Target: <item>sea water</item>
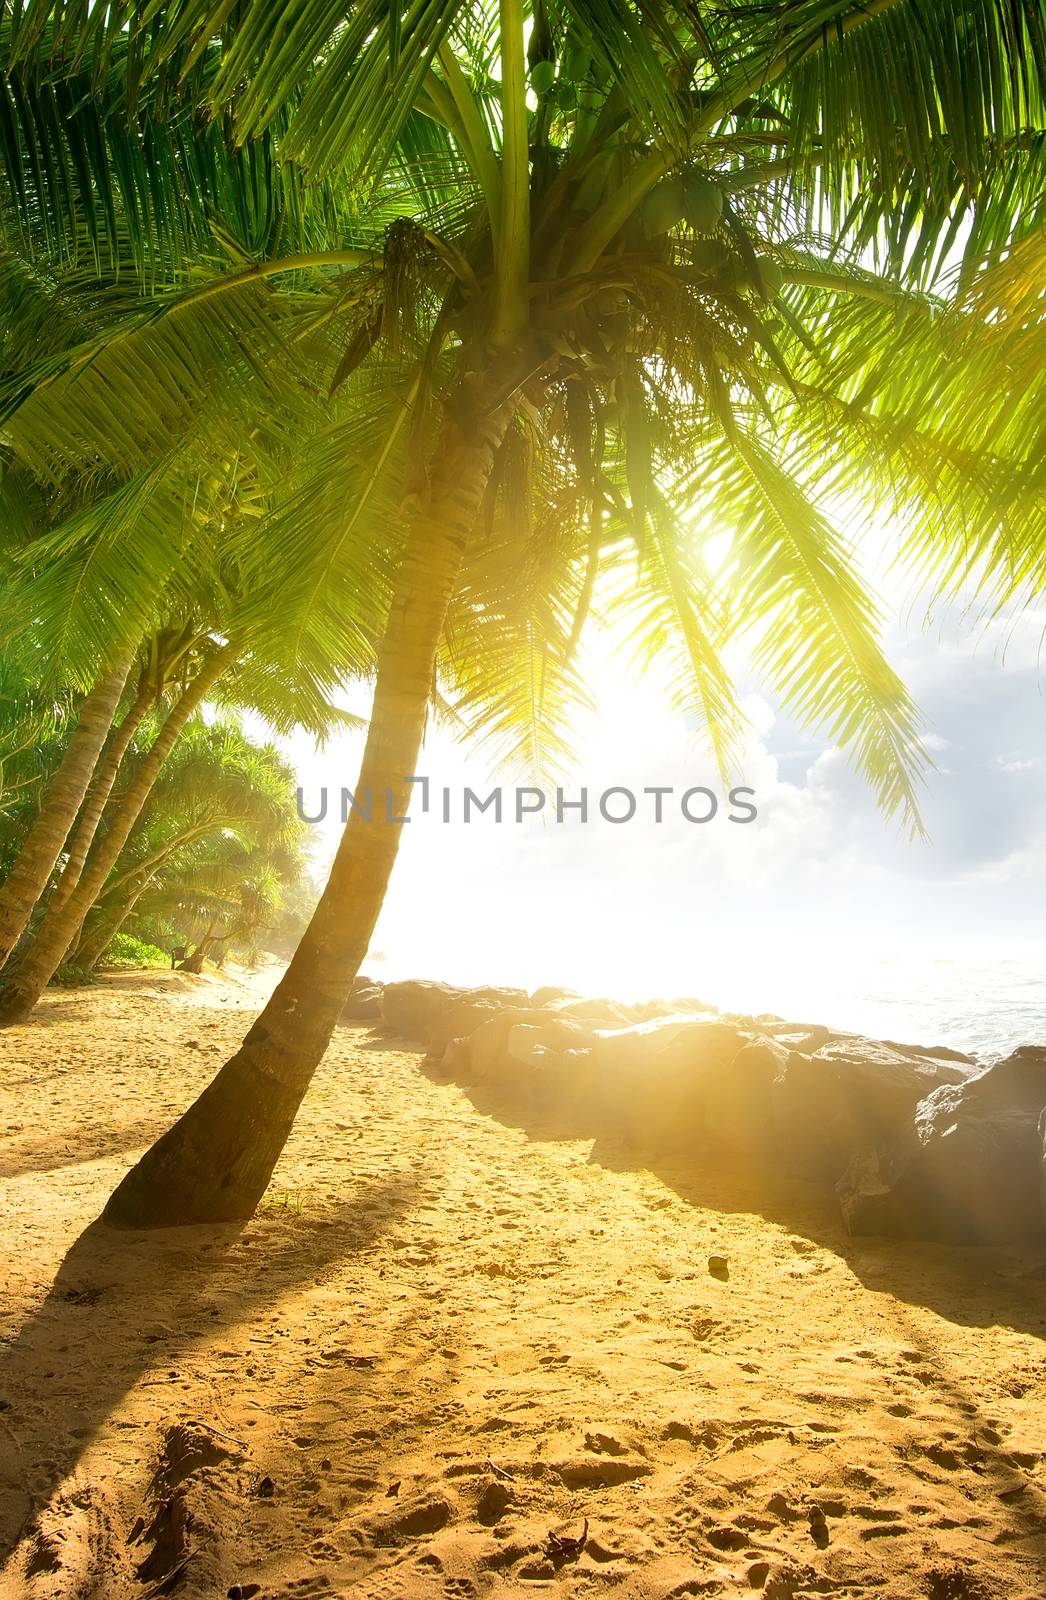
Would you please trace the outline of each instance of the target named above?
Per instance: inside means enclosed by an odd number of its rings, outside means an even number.
[[[536,953],[516,951],[511,962],[497,960],[495,940],[485,961],[456,959],[431,947],[397,959],[394,951],[369,957],[364,969],[385,982],[413,976],[464,984],[502,983],[529,989],[554,982],[586,993],[628,1000],[691,995],[727,1011],[773,1015],[910,1044],[947,1045],[988,1062],[1027,1042],[1046,1046],[1046,946],[1029,946],[1006,951],[965,949],[950,952],[861,948],[845,941],[787,949],[776,941],[771,949],[706,948],[681,961],[663,953],[646,969],[638,947],[626,965],[592,960],[579,950],[574,960],[560,954],[553,973]]]

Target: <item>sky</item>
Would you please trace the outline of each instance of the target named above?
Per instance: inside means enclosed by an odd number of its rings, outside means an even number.
[[[513,780],[492,773],[485,758],[438,728],[429,735],[420,767],[434,790],[429,815],[413,810],[368,964],[376,973],[469,982],[554,983],[623,996],[697,994],[725,1006],[796,1014],[805,1002],[819,1018],[885,1028],[876,991],[935,992],[937,1032],[947,1038],[952,1014],[969,1006],[968,971],[996,972],[986,1006],[1016,1014],[1031,974],[1046,973],[1046,612],[1025,610],[987,623],[957,605],[928,618],[924,600],[879,558],[873,579],[883,601],[886,651],[920,706],[931,761],[922,806],[928,838],[913,842],[878,811],[868,789],[821,732],[800,729],[740,660],[738,677],[749,724],[741,780],[755,791],[756,821],[731,824],[724,785],[693,731],[667,709],[654,675],[638,680],[622,666],[621,640],[598,631],[589,648],[586,671],[597,706],[572,729],[578,767],[563,783],[568,800],[589,789],[589,822],[460,820],[464,785],[484,794],[501,780],[510,814]],[[347,734],[318,752],[303,735],[288,742],[310,814],[327,784],[330,816],[314,828],[314,864],[321,881],[337,840],[337,795],[354,784],[362,737]],[[707,786],[721,798],[716,817],[704,824],[688,823],[672,799],[658,825],[644,786]],[[611,784],[630,787],[641,799],[634,821],[614,825],[597,816],[595,798]],[[441,821],[438,790],[450,787],[456,822]],[[365,713],[367,696],[352,693],[344,703]]]

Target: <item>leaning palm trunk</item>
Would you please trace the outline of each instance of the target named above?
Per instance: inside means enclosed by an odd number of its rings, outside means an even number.
[[[62,873],[48,903],[48,916],[55,914],[69,899],[79,883],[89,852],[121,766],[132,739],[154,699],[156,691],[150,683],[141,689],[118,727],[114,728],[104,749],[80,812],[70,843]]]
[[[214,930],[217,924],[217,917],[212,917],[205,931],[189,956],[180,963],[181,969],[194,974],[201,974],[208,951],[214,943],[221,942],[215,937]]]
[[[95,907],[76,949],[75,964],[83,973],[88,974],[94,971],[151,882],[148,876],[141,885],[130,892],[115,906]]]
[[[183,830],[159,849],[123,873],[110,878],[87,918],[74,945],[69,946],[67,958],[84,972],[93,970],[132,909],[168,858],[187,843],[221,825],[210,820],[204,827],[198,824]]]
[[[189,717],[193,714],[227,662],[228,645],[210,656],[170,711],[156,739],[124,792],[115,803],[111,822],[97,844],[74,892],[54,914],[45,914],[31,949],[11,974],[0,995],[0,1026],[21,1020],[30,1012],[79,933],[82,922],[100,895],[143,808],[164,763]]]
[[[250,1216],[263,1194],[315,1070],[324,1053],[371,938],[398,849],[402,827],[387,819],[406,816],[412,786],[404,779],[415,771],[430,702],[436,653],[447,610],[506,422],[502,410],[476,411],[471,419],[451,417],[444,427],[424,499],[413,519],[381,650],[369,729],[356,794],[373,798],[373,821],[353,811],[346,827],[326,889],[284,977],[239,1050],[182,1118],[148,1151],[115,1191],[103,1215],[117,1226],[150,1227],[226,1221]]]
[[[85,699],[79,719],[40,812],[27,837],[15,865],[0,892],[0,967],[4,964],[24,930],[35,907],[52,874],[94,774],[102,747],[110,731],[133,658],[132,648],[124,649]]]

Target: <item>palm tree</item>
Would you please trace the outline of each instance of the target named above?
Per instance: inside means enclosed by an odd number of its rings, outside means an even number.
[[[3,613],[17,632],[30,617],[41,677],[69,658],[87,664],[104,659],[115,625],[149,637],[137,694],[117,727],[96,716],[93,760],[79,763],[81,809],[60,876],[28,949],[4,977],[0,1021],[17,1021],[27,1014],[60,964],[104,885],[182,728],[222,675],[232,675],[234,700],[260,706],[275,726],[306,725],[319,735],[344,718],[329,703],[334,685],[370,667],[373,650],[362,603],[332,624],[326,590],[344,583],[344,568],[335,561],[313,579],[313,601],[305,618],[286,615],[287,635],[274,639],[270,620],[282,612],[278,586],[265,576],[266,551],[257,547],[256,529],[283,470],[289,438],[318,407],[304,381],[315,358],[303,336],[316,312],[310,304],[294,328],[296,355],[282,373],[286,393],[281,410],[257,361],[259,343],[282,349],[286,329],[270,327],[249,293],[232,334],[221,337],[203,297],[191,322],[200,347],[190,363],[150,328],[158,313],[136,304],[132,318],[153,358],[154,389],[142,381],[143,362],[125,322],[127,293],[116,267],[92,277],[91,338],[68,312],[86,292],[78,265],[51,264],[46,274],[12,249],[8,257],[9,328],[19,325],[36,360],[34,386],[14,375],[18,396],[5,432],[5,446],[21,474],[40,485],[46,518],[11,555]],[[110,802],[134,730],[168,683],[180,689],[149,751]],[[77,809],[50,803],[41,816],[61,840],[38,870],[21,895],[26,921],[50,877]],[[120,381],[136,392],[136,409],[125,430],[112,427],[111,394]],[[172,357],[181,378],[176,405],[169,394]],[[234,378],[242,384],[235,405],[222,393]],[[70,386],[39,379],[58,370]]]
[[[102,747],[109,736],[131,664],[133,649],[125,648],[83,701],[75,728],[35,820],[0,891],[0,966],[5,962],[27,926],[30,917],[51,876],[90,784]]]
[[[0,1003],[0,1024],[18,1020],[27,1014],[58,968],[102,890],[166,762],[189,719],[196,712],[228,661],[228,645],[211,644],[202,653],[194,672],[164,718],[154,740],[114,805],[110,825],[103,831],[72,892],[53,907],[48,905],[29,949],[5,977]]]
[[[381,528],[394,576],[360,781],[404,813],[439,666],[476,726],[504,743],[546,732],[544,710],[578,692],[574,647],[601,572],[630,570],[629,598],[645,646],[678,640],[687,693],[726,763],[739,725],[721,646],[738,626],[758,630],[757,659],[804,719],[826,726],[872,783],[884,807],[915,823],[919,748],[915,711],[876,643],[876,608],[820,503],[831,492],[903,512],[908,551],[951,579],[974,562],[1000,595],[1042,576],[1041,382],[1015,390],[1010,355],[968,285],[978,266],[1041,226],[1046,24],[1018,0],[951,0],[946,23],[921,0],[794,0],[786,6],[620,6],[595,14],[575,1],[407,11],[366,0],[346,20],[310,0],[297,9],[291,43],[263,6],[241,12],[187,0],[141,16],[133,4],[80,14],[41,3],[9,51],[24,93],[75,67],[123,107],[208,109],[245,150],[276,135],[285,168],[366,197],[359,221],[322,249],[241,261],[104,339],[109,359],[145,374],[145,408],[165,340],[199,361],[202,309],[227,345],[251,316],[307,318],[345,331],[330,422],[307,431],[265,525],[266,552],[287,596],[279,621],[307,615],[317,573],[353,549],[362,527]],[[352,817],[317,910],[280,987],[218,1079],[122,1182],[106,1211],[110,1222],[144,1225],[244,1217],[259,1200],[366,949],[395,859],[400,830]],[[26,373],[8,420],[60,450],[71,407],[99,437],[96,344],[80,395],[68,381],[89,353]],[[703,517],[732,528],[735,555],[725,579],[705,572],[695,530]],[[14,207],[41,182],[11,147],[4,151]],[[117,140],[138,148],[128,119],[106,127],[90,158],[104,167]],[[20,209],[61,227],[68,207],[58,194]],[[359,570],[381,577],[371,552]]]
[[[288,179],[274,157],[278,130],[240,151],[193,96],[184,97],[184,113],[151,121],[146,95],[142,136],[119,141],[129,121],[81,64],[38,70],[61,41],[41,10],[29,21],[0,20],[4,107],[16,106],[6,140],[10,192],[0,184],[0,299],[0,382],[16,397],[18,413],[4,430],[0,474],[5,591],[0,633],[7,647],[29,631],[36,653],[37,682],[65,682],[72,662],[76,687],[86,690],[79,727],[0,892],[0,967],[22,935],[64,852],[64,868],[49,901],[45,938],[5,1002],[13,1014],[31,1005],[69,928],[90,900],[91,886],[105,880],[92,860],[88,882],[80,885],[87,857],[126,750],[163,681],[163,662],[151,659],[118,727],[112,726],[137,642],[171,626],[176,640],[189,617],[220,614],[240,580],[235,557],[216,551],[215,531],[238,515],[255,515],[262,457],[272,478],[282,417],[231,401],[217,379],[257,362],[260,337],[281,338],[242,298],[237,333],[251,339],[232,353],[221,336],[203,342],[195,393],[175,363],[116,427],[111,404],[115,371],[130,394],[136,373],[119,348],[85,390],[75,416],[47,411],[47,399],[23,389],[25,374],[66,369],[117,322],[149,320],[156,313],[141,296],[146,281],[157,292],[192,269],[201,251],[227,259],[231,250],[303,248],[330,208],[329,190]],[[358,639],[356,657],[326,641],[321,672],[304,665],[294,689],[321,718],[329,684],[358,664]],[[67,143],[56,164],[39,154],[54,147],[59,123]],[[17,170],[24,161],[34,173],[27,186]],[[216,62],[204,59],[201,87]],[[22,48],[32,48],[29,65],[18,63]]]
[[[193,940],[196,971],[212,949],[247,939],[280,913],[285,892],[295,885],[303,872],[302,849],[305,830],[294,803],[294,774],[273,746],[258,745],[245,735],[238,721],[226,714],[209,724],[192,720],[152,792],[71,959],[80,969],[90,972],[128,919],[148,942],[158,921],[168,925],[177,944]]]
[[[0,655],[0,870],[5,874],[16,860],[21,844],[39,805],[39,794],[50,780],[61,756],[69,715],[77,697],[64,688],[49,693],[32,679],[34,666],[31,650],[22,655],[10,650]]]
[[[61,874],[48,901],[48,913],[53,916],[63,907],[78,886],[106,806],[132,741],[153,705],[161,698],[170,676],[194,641],[191,626],[177,630],[165,630],[148,641],[145,661],[132,699],[118,725],[113,727],[107,740],[65,851]]]
[[[147,731],[148,741],[119,774],[124,780],[118,784],[110,763],[102,763],[97,781],[114,791],[102,809],[90,794],[82,816],[95,829],[92,849],[79,851],[75,839],[66,869],[75,871],[75,883],[65,894],[63,873],[35,926],[32,941],[19,959],[8,966],[0,990],[0,1025],[20,1021],[29,1013],[79,937],[86,917],[111,885],[110,880],[180,741],[205,700],[214,699],[260,711],[273,723],[284,728],[303,727],[320,739],[348,719],[320,699],[315,683],[285,684],[265,657],[254,654],[232,626],[232,637],[217,638],[199,631],[178,650],[178,666],[166,684],[170,698]],[[124,760],[131,741],[124,738],[122,721],[111,738]],[[289,773],[283,773],[283,812],[292,803],[293,787]],[[259,783],[270,776],[268,764],[255,773]],[[259,786],[255,799],[258,816],[265,790]],[[140,690],[129,715],[138,711]],[[154,681],[153,698],[160,693]]]

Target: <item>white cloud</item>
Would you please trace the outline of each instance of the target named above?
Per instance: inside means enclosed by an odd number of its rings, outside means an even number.
[[[803,995],[805,977],[844,992],[886,952],[911,951],[913,964],[976,948],[1000,949],[1041,939],[1046,887],[1046,772],[1043,761],[1044,704],[1036,665],[1045,612],[974,629],[958,610],[936,616],[932,634],[891,623],[889,647],[927,716],[924,749],[949,761],[928,776],[924,805],[930,840],[911,843],[882,815],[842,752],[792,722],[758,684],[747,685],[743,703],[750,724],[742,768],[760,809],[755,824],[732,825],[721,812],[705,826],[687,823],[678,812],[678,792],[698,784],[723,792],[709,758],[666,705],[654,678],[628,683],[605,635],[591,665],[601,704],[575,729],[580,761],[567,798],[587,787],[593,819],[588,825],[475,821],[469,826],[417,815],[404,832],[401,855],[375,940],[396,969],[472,981],[563,982],[624,992],[687,991],[783,1006],[782,994]],[[484,793],[497,779],[486,762],[438,728],[431,730],[420,769],[453,790],[457,814],[464,784]],[[319,755],[300,737],[289,746],[310,797],[321,784],[353,787],[363,737],[346,734]],[[635,821],[616,827],[595,816],[596,798],[611,783],[634,789],[641,809]],[[659,825],[641,789],[663,784],[677,791]],[[318,832],[321,857],[333,854],[339,829],[333,814]],[[365,712],[363,696],[353,694],[352,709]]]

